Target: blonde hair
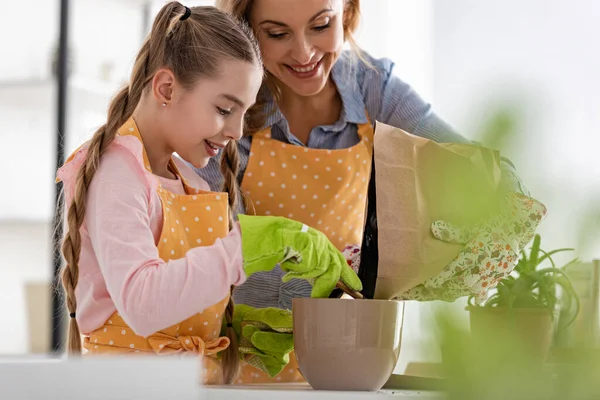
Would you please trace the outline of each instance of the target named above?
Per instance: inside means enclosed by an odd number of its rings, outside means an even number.
[[[131,117],[143,94],[148,89],[157,70],[168,67],[184,87],[191,88],[199,78],[216,76],[219,63],[224,57],[261,65],[260,51],[251,30],[246,24],[214,7],[191,7],[189,17],[182,19],[188,9],[178,2],[170,2],[164,5],[156,17],[150,32],[137,55],[128,86],[120,90],[110,104],[107,122],[97,130],[90,141],[86,157],[76,179],[76,190],[67,214],[67,229],[62,245],[62,253],[66,262],[62,272],[62,282],[66,297],[66,306],[70,316],[67,344],[68,354],[80,354],[82,349],[80,330],[74,317],[77,307],[75,292],[79,275],[79,259],[81,251],[81,236],[80,231],[85,215],[87,193],[102,156],[115,137],[118,129]],[[231,298],[224,316],[228,325],[226,333],[232,343],[222,354],[224,382],[231,383],[239,370],[239,356],[236,335],[231,325],[233,314],[233,301]],[[230,179],[237,174],[238,166],[237,144],[231,141],[224,150],[222,169],[226,178],[225,189],[229,193],[230,216],[238,201],[237,179]]]
[[[344,38],[348,41],[352,48],[359,56],[362,52],[354,40],[353,35],[358,27],[360,20],[360,0],[345,0],[343,25],[344,31]],[[250,26],[250,16],[254,0],[216,0],[216,7],[226,12],[231,14],[240,19]]]
[[[374,67],[365,56],[363,52],[354,39],[354,34],[359,26],[360,18],[360,0],[345,0],[343,24],[344,40],[348,42],[356,60],[360,61],[372,69]],[[254,0],[216,0],[216,7],[242,20],[251,27],[250,18]],[[249,111],[247,115],[246,135],[251,135],[260,129],[264,124],[266,115],[268,110],[264,110],[266,99],[265,92],[262,90],[256,103]],[[269,77],[269,73],[267,72],[264,86],[272,93],[276,100],[280,100],[281,94],[280,90]]]

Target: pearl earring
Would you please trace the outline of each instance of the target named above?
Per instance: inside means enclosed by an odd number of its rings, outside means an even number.
[[[164,101],[162,104],[163,107],[166,107],[167,105],[166,101],[165,103]]]

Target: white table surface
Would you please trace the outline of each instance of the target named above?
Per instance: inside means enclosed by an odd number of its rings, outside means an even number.
[[[311,389],[309,385],[293,384],[274,384],[272,385],[225,386],[214,386],[206,389],[206,400],[236,400],[240,399],[247,400],[331,400],[399,400],[403,399],[418,400],[438,400],[443,398],[442,394],[433,392],[405,391],[400,390],[372,392],[351,392],[329,391],[316,391]]]
[[[232,386],[202,386],[199,382],[199,358],[144,357],[126,358],[83,358],[66,360],[46,357],[18,357],[4,358],[0,357],[0,399],[21,400],[29,399],[60,400],[66,399],[91,400],[171,400],[306,400],[374,400],[395,399],[428,400],[442,398],[441,394],[433,392],[404,391],[356,392],[320,391],[312,390],[308,384],[287,384]]]
[[[64,400],[68,399],[87,400],[204,400],[206,393],[198,381],[198,360],[193,358],[185,359],[170,357],[102,358],[57,359],[46,357],[25,357],[0,358],[0,400]]]

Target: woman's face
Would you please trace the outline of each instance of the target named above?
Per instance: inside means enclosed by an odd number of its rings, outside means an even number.
[[[295,93],[301,96],[309,96],[319,93],[325,86],[332,68],[341,53],[344,42],[343,16],[344,8],[344,0],[255,0],[251,13],[250,21],[256,33],[263,56],[264,66],[273,76]]]

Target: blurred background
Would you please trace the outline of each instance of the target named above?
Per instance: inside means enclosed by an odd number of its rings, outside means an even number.
[[[437,113],[466,137],[477,140],[489,138],[490,132],[506,132],[499,144],[512,161],[532,194],[548,206],[549,214],[539,231],[544,249],[573,247],[584,262],[600,256],[600,136],[597,131],[600,124],[600,52],[596,51],[600,28],[600,1],[584,0],[362,0],[362,22],[357,37],[359,45],[374,56],[391,58],[396,64],[396,74],[430,102]],[[4,185],[0,194],[0,354],[44,353],[49,350],[51,308],[48,293],[52,272],[51,225],[54,203],[57,125],[56,68],[59,33],[59,0],[30,0],[26,3],[0,0],[0,146]],[[104,120],[109,99],[127,79],[135,55],[155,15],[164,1],[124,0],[71,0],[69,15],[69,77],[65,151],[67,155],[90,136]],[[424,353],[419,346],[433,337],[426,327],[434,303],[408,304],[399,371],[410,361],[435,361],[436,352]],[[458,311],[469,323],[464,301],[442,305]],[[186,5],[212,5],[208,1],[188,1]]]

